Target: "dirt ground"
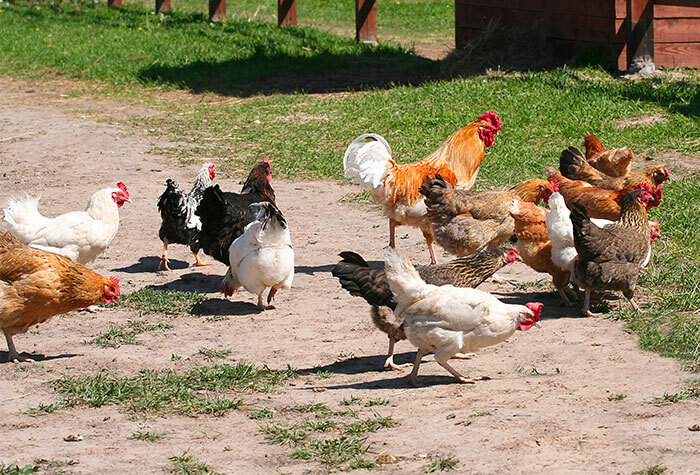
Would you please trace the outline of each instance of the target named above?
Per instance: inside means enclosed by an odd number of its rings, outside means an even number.
[[[307,181],[272,180],[279,204],[290,224],[296,255],[296,274],[292,290],[279,292],[275,310],[258,313],[253,295],[238,292],[227,302],[219,291],[224,265],[191,268],[192,256],[184,246],[171,246],[173,272],[154,272],[163,246],[156,235],[160,222],[155,203],[168,176],[189,187],[199,164],[186,166],[149,150],[174,144],[122,124],[114,119],[150,112],[119,104],[88,102],[68,97],[58,88],[4,78],[0,82],[0,203],[23,192],[42,193],[41,211],[50,216],[81,208],[95,190],[124,180],[134,201],[122,207],[119,233],[105,254],[92,265],[98,272],[119,277],[125,294],[151,284],[158,289],[196,290],[208,297],[196,315],[173,317],[148,315],[147,320],[171,324],[173,329],[140,334],[141,345],[126,345],[113,349],[83,344],[115,324],[139,317],[137,313],[123,308],[58,316],[14,339],[19,351],[38,356],[37,364],[0,363],[0,463],[25,465],[39,459],[78,462],[60,468],[65,473],[161,473],[171,456],[187,453],[223,473],[326,473],[325,466],[290,458],[292,447],[265,444],[259,421],[248,418],[250,412],[264,407],[278,412],[296,404],[323,403],[336,410],[344,399],[389,400],[389,405],[373,408],[383,416],[391,415],[400,425],[368,434],[375,455],[390,463],[371,470],[389,473],[418,473],[437,456],[458,458],[458,473],[630,473],[656,465],[667,466],[669,473],[700,473],[700,434],[687,428],[700,422],[700,400],[685,400],[662,408],[651,404],[652,398],[679,391],[691,375],[680,370],[677,362],[639,349],[636,336],[625,332],[623,324],[607,319],[580,318],[577,312],[561,308],[554,293],[529,293],[513,285],[487,282],[482,287],[509,302],[544,301],[543,328],[517,333],[505,343],[482,351],[471,360],[453,363],[466,376],[488,375],[492,379],[472,385],[458,385],[428,355],[419,376],[422,387],[412,388],[405,379],[409,372],[382,371],[388,339],[371,324],[367,304],[343,291],[329,271],[341,250],[353,250],[376,262],[387,242],[387,224],[380,212],[370,206],[342,201],[342,197],[359,190],[350,184],[327,180]],[[150,416],[137,418],[120,407],[74,408],[39,417],[27,415],[27,408],[60,400],[48,383],[63,376],[88,376],[107,371],[118,376],[136,375],[143,368],[184,370],[208,362],[196,354],[201,347],[231,349],[225,362],[242,361],[277,369],[296,368],[301,376],[277,387],[272,393],[243,394],[246,405],[222,417]],[[417,262],[427,262],[427,250],[417,229],[399,228],[398,249]],[[544,277],[519,263],[498,273],[524,284]],[[169,437],[153,443],[128,438],[137,431],[165,432]],[[397,343],[398,363],[413,361],[414,349],[407,341]],[[241,176],[217,176],[224,190],[238,190]],[[65,435],[79,433],[85,438],[79,442],[64,442]],[[331,371],[332,377],[319,378],[318,371]]]

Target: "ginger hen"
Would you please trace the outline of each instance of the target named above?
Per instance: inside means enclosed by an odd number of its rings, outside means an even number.
[[[13,336],[19,333],[24,333],[32,326],[44,322],[53,316],[93,305],[101,301],[110,304],[120,295],[119,281],[115,278],[107,279],[64,256],[29,247],[19,241],[10,233],[0,233],[0,326],[6,337],[10,361],[32,361],[20,357],[14,345]]]
[[[643,189],[630,191],[624,198],[619,219],[613,224],[600,228],[591,222],[585,207],[575,202],[571,210],[571,217],[575,246],[578,256],[574,262],[574,276],[578,286],[585,290],[585,297],[583,311],[588,317],[593,315],[590,311],[590,294],[592,290],[620,290],[636,311],[638,307],[633,298],[637,278],[648,253],[651,228],[647,216],[646,208],[651,197],[650,193]]]
[[[389,348],[384,367],[391,369],[402,369],[404,365],[396,365],[393,360],[395,342],[407,339],[403,329],[403,320],[392,313],[396,305],[383,269],[372,269],[362,257],[354,252],[347,251],[339,253],[342,260],[331,271],[332,275],[339,279],[341,286],[352,295],[361,297],[371,305],[371,318],[376,327],[389,336]],[[513,264],[519,257],[518,251],[512,247],[506,248],[502,247],[484,250],[469,256],[456,259],[444,264],[424,266],[418,266],[417,269],[422,279],[433,285],[452,285],[456,287],[476,287],[494,274],[504,266]]]
[[[518,184],[508,190],[498,190],[477,192],[455,189],[438,175],[433,178],[426,177],[419,191],[425,196],[425,203],[428,209],[428,218],[432,225],[432,231],[438,244],[447,251],[458,256],[470,255],[483,249],[499,246],[514,234],[514,221],[509,212],[509,207],[513,198],[517,197],[526,202],[536,203],[541,199],[546,202],[553,191],[551,184],[543,179],[531,179]]]
[[[631,163],[634,160],[635,156],[632,150],[628,148],[612,149],[606,150],[597,137],[587,132],[583,144],[586,151],[586,161],[596,169],[612,177],[624,177],[629,174]]]
[[[389,145],[384,138],[376,134],[365,134],[356,138],[346,150],[343,161],[346,178],[352,178],[365,189],[369,189],[375,202],[382,205],[386,214],[389,218],[389,245],[395,248],[395,228],[399,225],[406,225],[420,228],[426,240],[430,253],[431,263],[437,263],[430,222],[426,217],[427,209],[418,190],[426,177],[432,177],[439,173],[451,185],[461,189],[468,189],[472,187],[485,154],[485,148],[493,145],[497,134],[502,125],[500,118],[493,111],[480,115],[477,120],[455,132],[434,152],[423,160],[402,165],[395,162]]]
[[[395,311],[397,316],[404,319],[404,327],[407,338],[418,349],[410,381],[417,386],[417,373],[423,356],[432,351],[438,364],[452,374],[459,383],[472,383],[476,381],[467,379],[449,365],[448,360],[458,353],[471,352],[503,342],[513,334],[517,328],[527,330],[533,325],[540,327],[540,315],[544,304],[531,302],[524,305],[504,304],[489,293],[469,288],[458,288],[450,285],[438,286],[427,284],[407,259],[402,259],[393,248],[385,248],[386,276],[397,304]]]

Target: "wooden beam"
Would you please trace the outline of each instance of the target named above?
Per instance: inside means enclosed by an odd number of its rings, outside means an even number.
[[[122,2],[122,0],[108,0],[107,5],[110,7],[117,7],[121,6]]]
[[[356,0],[356,41],[360,42],[375,43],[377,42],[377,29],[376,6],[376,0]]]
[[[226,17],[226,0],[209,0],[209,13],[210,21],[225,21]]]
[[[278,0],[278,26],[297,26],[297,0]]]
[[[155,9],[156,14],[161,13],[166,13],[171,11],[171,0],[156,0],[156,4]]]
[[[627,0],[628,25],[627,48],[627,68],[629,72],[638,72],[643,68],[653,66],[654,54],[653,15],[653,0]]]

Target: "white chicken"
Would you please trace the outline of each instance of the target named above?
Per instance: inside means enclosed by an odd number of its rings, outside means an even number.
[[[20,241],[38,249],[66,256],[81,264],[86,264],[93,261],[105,251],[118,232],[119,224],[119,208],[126,202],[131,202],[129,193],[125,184],[119,181],[116,188],[105,188],[94,193],[89,200],[84,211],[76,211],[63,214],[53,218],[47,218],[38,211],[40,197],[26,196],[22,198],[11,198],[4,210],[4,218],[7,230],[17,237]]]
[[[294,275],[294,254],[289,230],[285,219],[279,209],[271,202],[260,202],[249,205],[246,218],[247,224],[242,235],[233,241],[229,249],[229,258],[230,266],[222,282],[222,291],[227,296],[232,295],[235,290],[242,286],[249,292],[258,295],[258,307],[263,310],[275,307],[269,306],[278,290],[291,288]],[[267,288],[271,288],[267,300],[268,307],[263,304],[262,295]]]
[[[502,342],[511,336],[517,328],[524,331],[534,325],[539,327],[543,303],[531,302],[524,305],[504,304],[491,294],[471,288],[457,288],[451,285],[437,286],[426,284],[409,261],[400,257],[393,248],[385,248],[386,276],[397,304],[394,314],[404,320],[404,330],[409,341],[418,348],[413,370],[410,377],[412,383],[417,386],[417,375],[422,357],[429,352],[434,352],[436,361],[461,383],[472,383],[476,380],[465,378],[447,363],[456,353],[467,353]]]
[[[552,249],[551,258],[553,263],[561,269],[570,272],[573,277],[573,271],[574,261],[578,254],[574,246],[573,227],[570,217],[570,211],[566,206],[564,198],[559,192],[554,192],[549,199],[549,210],[546,211],[546,223],[547,231],[551,241]],[[650,239],[650,243],[647,254],[641,265],[642,268],[646,267],[650,259],[651,253],[651,245],[656,238],[660,237],[660,226],[658,220],[650,221],[651,230]],[[613,221],[602,219],[591,218],[590,222],[603,229],[613,223]]]

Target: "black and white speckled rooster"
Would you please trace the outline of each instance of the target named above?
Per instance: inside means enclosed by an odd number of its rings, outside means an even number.
[[[168,243],[174,243],[188,245],[195,257],[195,266],[210,265],[201,261],[198,255],[200,247],[197,237],[201,227],[201,222],[195,211],[201,201],[205,189],[210,186],[215,176],[215,165],[211,163],[204,163],[200,168],[195,178],[191,191],[187,194],[179,187],[177,182],[171,179],[166,180],[166,189],[160,197],[157,205],[161,215],[162,221],[158,236],[163,242],[163,254],[158,269],[164,268],[170,271],[167,253]]]

